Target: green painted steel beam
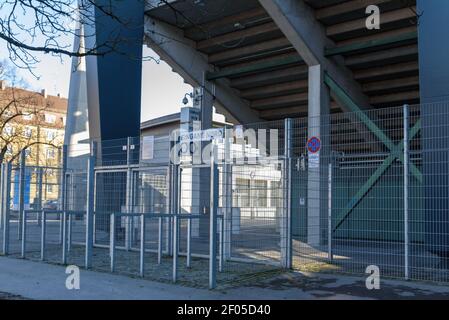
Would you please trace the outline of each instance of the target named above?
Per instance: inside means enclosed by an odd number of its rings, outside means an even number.
[[[304,60],[298,56],[294,56],[292,57],[283,58],[279,59],[276,59],[258,64],[251,65],[233,69],[228,69],[220,71],[214,72],[208,72],[206,75],[207,80],[211,81],[227,77],[236,77],[245,75],[253,73],[277,68],[290,65],[296,63],[300,63]]]
[[[296,55],[295,57],[283,58],[244,67],[234,68],[213,72],[208,72],[206,76],[209,81],[227,77],[236,77],[253,73],[260,72],[289,65],[295,63],[303,62],[302,58]],[[348,45],[325,49],[325,56],[329,57],[336,55],[343,54],[384,46],[413,40],[418,38],[417,32],[411,32],[400,35],[375,40],[365,41]]]
[[[329,57],[342,54],[346,54],[353,53],[358,51],[363,50],[380,47],[388,45],[398,44],[418,39],[418,34],[416,31],[393,36],[391,37],[372,40],[346,45],[334,47],[335,48],[325,48],[325,56]]]
[[[381,142],[392,152],[396,149],[394,144],[388,136],[366,115],[349,96],[326,72],[324,75],[324,81],[329,87],[340,99],[350,111],[354,113]],[[422,182],[422,174],[418,168],[413,164],[411,164],[411,170],[413,174],[418,181]],[[403,158],[400,158],[401,162],[403,161]]]
[[[336,224],[333,229],[333,232],[335,232],[347,218],[353,210],[361,201],[387,170],[393,163],[395,159],[400,159],[402,162],[404,158],[403,152],[404,146],[404,141],[401,141],[394,149],[391,153],[376,170],[360,189],[358,191],[348,203],[345,208],[340,215],[339,221]],[[417,135],[421,128],[421,120],[419,119],[410,131],[409,140],[411,140]]]

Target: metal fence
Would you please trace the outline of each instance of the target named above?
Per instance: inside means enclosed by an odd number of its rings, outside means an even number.
[[[161,281],[176,281],[190,285],[213,288],[217,285],[234,285],[288,269],[359,274],[364,274],[368,266],[377,266],[383,277],[449,282],[449,154],[448,103],[441,103],[326,115],[316,119],[299,118],[222,128],[223,136],[210,143],[193,140],[194,150],[208,151],[208,157],[196,163],[192,148],[177,150],[178,162],[172,160],[173,151],[180,142],[169,137],[151,137],[151,151],[141,137],[66,147],[61,168],[28,167],[23,160],[18,165],[2,164],[0,185],[2,238],[2,254],[140,276]],[[70,155],[77,154],[76,162]]]

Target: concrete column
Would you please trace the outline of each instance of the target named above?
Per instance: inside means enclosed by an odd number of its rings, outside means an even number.
[[[323,204],[325,204],[325,194],[322,190],[325,184],[322,180],[326,173],[327,152],[328,124],[328,117],[330,106],[330,99],[329,90],[323,80],[323,69],[321,65],[309,66],[309,89],[308,122],[308,138],[316,137],[321,140],[321,150],[316,153],[308,153],[308,161],[307,208],[307,244],[317,247],[320,243],[320,218]]]
[[[425,230],[425,240],[429,251],[445,258],[447,263],[449,255],[449,194],[449,142],[447,138],[449,134],[449,113],[448,109],[449,89],[449,65],[447,61],[447,53],[449,49],[449,39],[446,34],[449,27],[449,2],[434,0],[417,0],[418,12],[423,14],[420,18],[418,27],[419,35],[420,92],[421,103],[426,105],[421,105],[422,133],[422,163],[423,182],[422,186],[424,209],[420,212],[413,207],[414,203],[410,203],[411,209],[410,220],[424,220]],[[417,182],[411,177],[410,182],[413,186]]]

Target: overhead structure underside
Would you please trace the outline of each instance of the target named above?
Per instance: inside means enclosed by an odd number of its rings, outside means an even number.
[[[268,120],[307,115],[308,91],[308,69],[300,55],[257,0],[238,1],[216,0],[184,0],[168,2],[158,7],[147,6],[147,15],[183,30],[185,37],[195,42],[197,51],[205,54],[214,71],[208,74],[208,79],[215,80],[225,78],[242,99],[246,100],[251,108],[258,112],[260,118]],[[373,0],[369,1],[351,0],[305,0],[315,12],[315,17],[325,28],[327,37],[334,42],[333,46],[326,49],[325,55],[330,59],[344,59],[344,65],[352,71],[353,78],[360,84],[372,108],[381,108],[406,103],[412,104],[419,103],[419,72],[418,63],[416,1]],[[378,5],[381,10],[381,30],[367,30],[366,25],[366,7],[371,4]],[[333,112],[341,112],[340,106],[333,101],[331,108]]]

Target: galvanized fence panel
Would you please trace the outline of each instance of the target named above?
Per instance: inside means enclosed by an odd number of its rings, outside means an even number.
[[[251,124],[235,127],[214,143],[216,161],[193,163],[188,151],[180,165],[169,164],[173,142],[169,137],[122,139],[102,142],[93,149],[96,159],[92,192],[94,218],[91,226],[94,243],[91,266],[95,269],[142,276],[161,281],[176,281],[195,286],[208,287],[235,285],[290,268],[308,271],[364,274],[369,266],[378,266],[381,276],[448,283],[449,229],[449,156],[448,103],[442,103],[326,115],[318,119],[301,118]],[[3,164],[1,188],[2,246],[9,239],[8,253],[14,256],[84,266],[88,233],[88,189],[87,158],[75,169],[25,166],[21,163],[10,166],[9,182]],[[207,150],[207,143],[202,142],[198,150]]]

